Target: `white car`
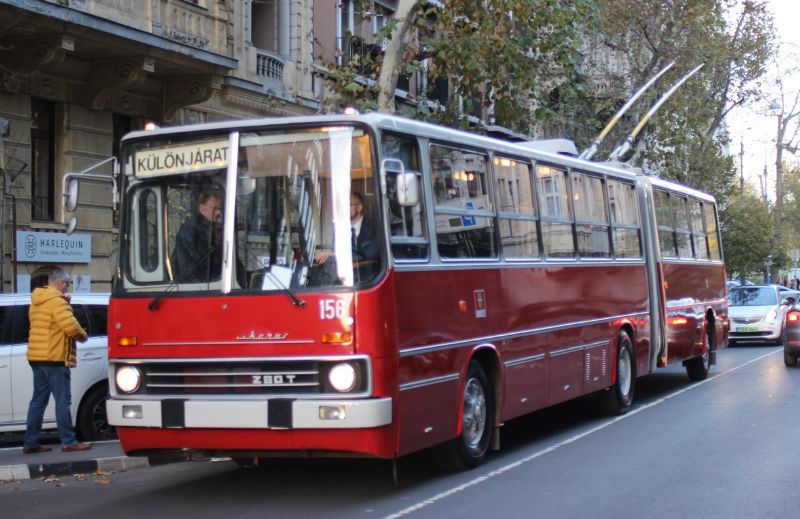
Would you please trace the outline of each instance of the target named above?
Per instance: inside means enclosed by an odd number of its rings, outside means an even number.
[[[736,286],[728,291],[729,308],[728,312],[730,321],[729,345],[748,343],[764,342],[778,344],[783,344],[784,319],[791,303],[777,285]]]
[[[77,319],[90,335],[86,342],[77,344],[77,366],[71,373],[72,402],[71,411],[77,434],[84,442],[115,438],[115,430],[107,423],[105,403],[108,394],[107,327],[107,317],[109,294],[91,293],[72,294],[71,301]],[[33,381],[32,372],[26,357],[29,328],[28,311],[30,303],[30,294],[0,294],[0,396],[0,432],[25,432],[28,406],[33,392]],[[54,402],[52,396],[44,416],[43,429],[56,429]]]

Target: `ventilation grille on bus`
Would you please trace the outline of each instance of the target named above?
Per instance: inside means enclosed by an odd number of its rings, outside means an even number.
[[[327,381],[329,370],[340,361],[227,361],[216,363],[205,362],[201,363],[145,363],[137,365],[143,374],[143,382],[137,394],[142,395],[252,395],[279,396],[294,395],[341,395],[330,387]],[[364,393],[369,390],[369,378],[366,363],[363,359],[355,359],[348,362],[356,367],[357,376],[356,387],[348,395]]]

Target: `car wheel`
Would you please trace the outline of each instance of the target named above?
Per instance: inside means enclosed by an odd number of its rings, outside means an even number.
[[[797,356],[786,352],[784,352],[784,361],[786,366],[789,367],[796,367],[797,363]]]
[[[433,452],[437,464],[444,469],[453,471],[473,468],[482,463],[488,451],[493,429],[495,408],[493,391],[485,372],[479,362],[472,360],[469,365],[462,396],[462,420],[461,435],[443,444],[434,447]]]
[[[600,392],[598,396],[598,402],[602,411],[608,414],[616,415],[626,413],[631,406],[634,398],[636,373],[635,358],[632,341],[628,333],[621,331],[618,338],[617,349],[616,379],[612,386]]]
[[[108,394],[108,388],[104,385],[100,385],[90,390],[81,402],[77,418],[77,431],[79,436],[85,441],[111,440],[116,438],[116,432],[113,426],[109,425],[106,410],[106,401]]]

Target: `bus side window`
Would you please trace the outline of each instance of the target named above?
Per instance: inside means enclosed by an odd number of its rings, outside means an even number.
[[[425,227],[423,197],[414,206],[400,206],[397,195],[397,185],[398,171],[389,170],[384,172],[386,180],[386,207],[389,224],[391,249],[395,258],[401,260],[422,260],[428,258],[429,248]],[[383,135],[382,146],[382,159],[395,159],[401,161],[406,172],[421,172],[418,146],[413,138],[388,133]]]
[[[671,199],[669,193],[659,190],[654,190],[654,199],[659,239],[662,257],[677,257],[676,240],[675,241],[673,214],[671,207]]]

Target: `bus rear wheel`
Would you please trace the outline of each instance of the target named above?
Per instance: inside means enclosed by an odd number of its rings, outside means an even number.
[[[705,351],[703,355],[690,359],[685,362],[685,366],[688,376],[691,381],[699,381],[707,379],[711,364],[711,349],[713,342],[713,334],[710,328],[707,328],[706,337]]]
[[[482,463],[488,451],[492,434],[495,409],[493,391],[485,372],[479,363],[473,360],[469,366],[462,396],[462,420],[461,435],[441,445],[434,447],[433,452],[437,464],[444,469],[452,471],[471,469]]]
[[[626,331],[621,331],[618,337],[617,345],[616,366],[616,375],[614,385],[600,392],[598,397],[601,410],[606,413],[615,415],[627,413],[634,399],[636,374],[635,357],[632,340]]]

